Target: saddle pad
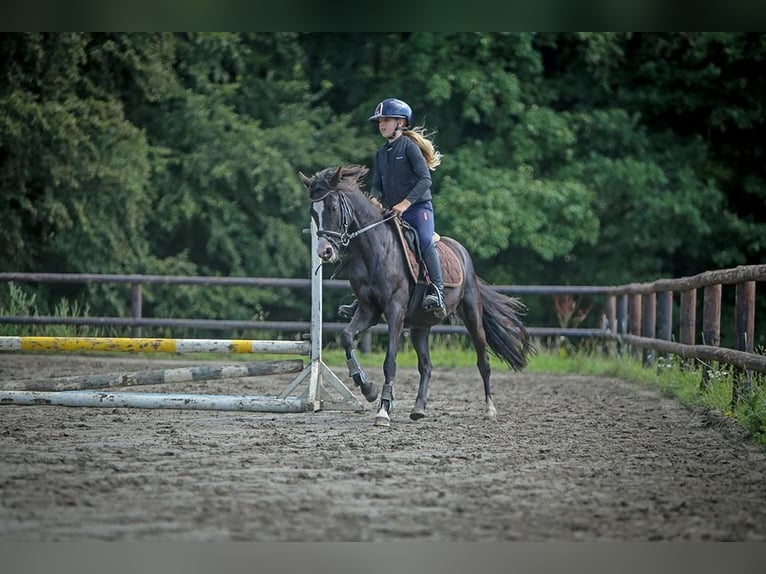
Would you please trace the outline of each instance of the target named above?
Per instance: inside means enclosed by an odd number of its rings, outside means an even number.
[[[456,253],[447,245],[441,241],[439,236],[436,233],[434,239],[439,256],[442,268],[443,282],[445,287],[454,287],[463,284],[463,272],[461,261]],[[407,261],[410,274],[416,282],[422,283],[420,272],[420,264],[414,252],[405,238],[402,229],[401,223],[397,218],[396,225],[400,242],[407,256]]]

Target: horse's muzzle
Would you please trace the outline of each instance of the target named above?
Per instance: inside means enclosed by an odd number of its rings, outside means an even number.
[[[328,262],[332,263],[338,260],[338,252],[332,243],[326,240],[320,240],[317,250],[317,254],[323,262]]]

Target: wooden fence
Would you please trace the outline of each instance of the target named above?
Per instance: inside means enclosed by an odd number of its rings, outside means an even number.
[[[610,299],[614,298],[615,312],[616,333],[619,340],[641,348],[678,355],[685,358],[715,361],[766,373],[766,356],[754,353],[755,283],[766,279],[766,264],[705,272],[698,275],[676,279],[663,279],[648,283],[637,283],[614,287]],[[735,285],[735,348],[730,349],[720,347],[722,285]],[[680,294],[679,336],[676,343],[672,329],[673,298],[676,293]],[[696,343],[697,325],[697,293],[698,289],[703,289],[701,344]]]

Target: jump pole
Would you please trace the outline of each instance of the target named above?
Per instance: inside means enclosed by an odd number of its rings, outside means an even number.
[[[0,391],[61,391],[88,390],[145,385],[157,385],[174,383],[198,382],[224,379],[286,374],[301,372],[305,366],[302,359],[252,362],[227,365],[207,365],[166,369],[149,370],[134,372],[80,375],[0,382]]]
[[[119,407],[153,409],[213,410],[298,413],[306,410],[305,400],[300,397],[277,398],[269,397],[198,394],[113,392],[75,391],[5,391],[0,394],[0,404],[9,404],[26,406],[33,405],[42,405],[115,408]]]
[[[119,352],[172,353],[178,354],[203,352],[212,353],[242,354],[253,353],[299,354],[308,355],[311,349],[309,342],[303,341],[230,340],[226,339],[172,339],[126,338],[76,337],[58,337],[28,336],[24,337],[2,336],[0,340],[0,351],[29,351],[33,352],[46,351],[96,351]]]

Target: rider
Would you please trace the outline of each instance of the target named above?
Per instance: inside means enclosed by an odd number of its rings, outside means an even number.
[[[413,114],[410,106],[404,101],[390,97],[379,103],[369,121],[377,122],[380,135],[386,139],[386,143],[378,149],[375,158],[375,167],[370,195],[372,202],[390,209],[417,230],[423,261],[428,271],[432,286],[422,302],[425,310],[434,310],[437,317],[443,318],[447,315],[443,297],[443,283],[440,259],[433,240],[435,224],[432,200],[430,170],[434,170],[440,164],[441,155],[435,148],[422,126],[412,127]],[[341,305],[338,310],[341,315],[352,316],[358,302],[354,301],[351,305]]]

